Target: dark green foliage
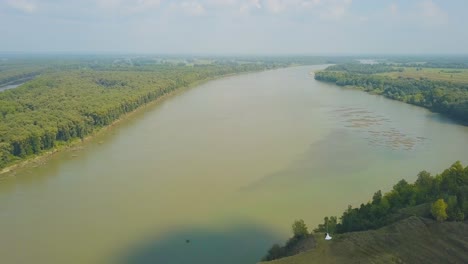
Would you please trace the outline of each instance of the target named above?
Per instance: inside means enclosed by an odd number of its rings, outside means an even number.
[[[284,246],[282,246],[275,244],[271,247],[267,254],[262,260],[264,261],[268,261],[285,257],[293,255],[301,251],[301,242],[308,238],[310,235],[306,225],[302,219],[294,221],[292,225],[292,230],[293,236],[288,240]]]
[[[359,71],[352,68],[348,70],[350,64],[332,66],[323,71],[315,72],[315,79],[328,82],[332,82],[340,86],[352,86],[359,87],[368,92],[379,94],[389,98],[428,108],[432,111],[441,113],[468,123],[468,84],[445,81],[439,81],[424,79],[400,78],[392,78],[385,76],[370,74],[358,74]],[[365,66],[366,71],[371,73],[374,66],[376,72],[379,72],[389,66],[377,64],[378,65],[369,65]]]
[[[287,256],[285,247],[282,247],[278,244],[274,244],[268,251],[266,256],[261,260],[264,261],[269,261],[281,258]]]
[[[309,233],[306,224],[303,222],[305,221],[301,219],[295,221],[292,226],[293,236],[297,238],[299,238],[306,237]]]
[[[272,260],[290,256],[294,255],[300,252],[301,252],[301,245],[306,239],[310,238],[310,236],[311,235],[301,236],[300,237],[294,236],[289,239],[288,240],[283,247],[277,244],[274,244],[270,249],[267,254],[262,260],[263,261],[270,261]]]
[[[313,231],[317,233],[321,232],[326,233],[335,233],[336,231],[336,227],[338,223],[337,217],[333,216],[331,217],[325,217],[324,220],[323,224],[319,224],[318,227],[313,230]]]
[[[392,190],[384,195],[379,191],[374,194],[372,201],[366,204],[361,204],[360,208],[352,208],[350,205],[340,218],[340,223],[336,224],[336,233],[341,233],[374,229],[387,225],[401,219],[400,215],[408,208],[418,208],[419,205],[432,204],[438,200],[436,213],[433,217],[440,221],[447,219],[451,221],[461,221],[465,220],[468,213],[468,166],[464,168],[458,160],[451,167],[440,174],[434,177],[425,171],[420,172],[415,183],[411,184],[403,180],[394,185]],[[327,219],[330,223],[334,221],[325,218],[324,224],[320,224],[314,231],[319,232],[325,232]],[[440,200],[447,206],[442,211]],[[442,214],[446,211],[447,215]]]
[[[353,63],[350,63],[346,64],[341,64],[330,66],[325,70],[328,71],[345,71],[350,73],[367,74],[383,73],[384,72],[402,71],[404,69],[400,68],[397,68],[390,65],[384,64],[369,64]]]

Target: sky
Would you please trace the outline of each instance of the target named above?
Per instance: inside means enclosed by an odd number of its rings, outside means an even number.
[[[312,55],[329,54],[468,54],[468,1],[464,0],[73,0],[0,0],[0,52],[21,52],[124,53],[191,54],[308,54]]]

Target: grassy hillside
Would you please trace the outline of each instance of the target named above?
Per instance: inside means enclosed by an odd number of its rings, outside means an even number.
[[[468,263],[468,166],[464,167],[460,162],[456,162],[450,167],[434,177],[424,170],[420,172],[416,181],[411,184],[403,180],[394,185],[392,190],[384,194],[379,190],[373,196],[371,201],[356,208],[349,206],[340,218],[333,216],[324,218],[324,222],[312,231],[316,233],[309,234],[303,220],[296,220],[292,226],[293,236],[282,246],[276,244],[268,251],[263,260],[276,260],[272,263]],[[324,241],[324,232],[330,232],[334,238],[330,241]],[[312,245],[308,247],[297,247],[297,245]]]
[[[347,233],[335,236],[331,241],[325,241],[322,234],[315,234],[316,247],[297,255],[265,263],[279,264],[350,263],[468,263],[468,222],[449,222],[439,223],[433,220],[413,216],[377,230]]]

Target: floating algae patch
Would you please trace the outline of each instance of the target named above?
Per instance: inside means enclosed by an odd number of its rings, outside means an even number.
[[[344,128],[356,130],[363,134],[363,139],[367,141],[369,145],[374,146],[382,147],[394,150],[403,150],[408,151],[412,150],[417,146],[415,145],[422,142],[426,139],[423,137],[414,137],[401,131],[396,128],[391,126],[391,119],[385,116],[377,114],[364,108],[359,108],[347,107],[332,110],[336,118],[342,122]]]

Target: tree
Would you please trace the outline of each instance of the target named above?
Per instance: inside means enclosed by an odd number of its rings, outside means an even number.
[[[319,224],[318,227],[313,230],[314,232],[319,233],[317,232],[322,232],[335,233],[338,222],[338,220],[336,216],[332,216],[330,217],[325,217],[324,220],[323,224]]]
[[[446,202],[442,199],[438,199],[437,201],[432,204],[431,208],[431,212],[434,217],[438,222],[442,222],[447,219],[448,216],[446,210],[448,206]]]
[[[434,179],[429,172],[425,171],[421,171],[418,175],[418,177],[415,183],[416,189],[417,189],[416,196],[416,200],[418,203],[422,203],[428,199],[433,195],[435,195],[434,184]]]
[[[382,193],[380,189],[379,191],[378,191],[375,193],[374,193],[372,201],[372,204],[378,204],[380,203],[382,198]]]
[[[304,220],[300,219],[301,220],[297,220],[293,223],[292,228],[294,238],[300,238],[305,237],[309,234],[308,231],[306,224],[305,225]]]

